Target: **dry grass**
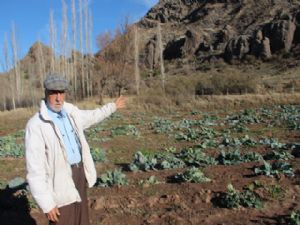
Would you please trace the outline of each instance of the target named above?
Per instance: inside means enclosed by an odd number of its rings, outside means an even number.
[[[283,105],[296,104],[300,104],[300,93],[277,93],[255,94],[233,95],[220,95],[200,96],[194,97],[180,95],[179,99],[169,98],[161,93],[156,93],[152,92],[144,96],[127,96],[127,107],[124,111],[131,112],[142,112],[158,114],[161,113],[168,113],[176,111],[195,110],[210,111],[223,109],[221,110],[231,110],[252,107],[257,107],[282,104]],[[24,129],[28,119],[38,110],[38,106],[34,108],[23,108],[12,111],[8,111],[0,112],[0,135],[4,135]],[[99,106],[96,98],[90,98],[90,99],[76,103],[80,109],[93,109]],[[106,98],[104,103],[112,102],[116,100],[113,98]]]
[[[286,105],[293,104],[300,104],[300,93],[289,94],[287,93],[270,93],[268,94],[255,94],[233,95],[224,95],[214,96],[200,97],[195,100],[196,106],[203,109],[207,108],[214,109],[234,109],[252,107],[258,107],[262,106],[282,104],[283,105],[288,104]]]
[[[16,132],[16,131],[24,129],[27,122],[30,117],[37,111],[37,107],[35,108],[20,108],[15,110],[7,111],[0,111],[0,134],[3,135],[10,133]]]
[[[278,105],[300,104],[300,93],[268,93],[266,94],[255,94],[233,95],[220,95],[200,96],[192,98],[185,97],[187,98],[179,105],[174,102],[170,102],[170,100],[164,97],[160,96],[160,98],[156,97],[155,99],[160,102],[159,104],[151,102],[143,102],[140,106],[141,110],[157,113],[161,112],[162,113],[175,111],[194,110],[210,111],[215,110],[220,110],[220,109],[228,111],[228,110],[248,108],[249,107],[258,107],[272,105]],[[133,102],[136,100],[132,100]]]

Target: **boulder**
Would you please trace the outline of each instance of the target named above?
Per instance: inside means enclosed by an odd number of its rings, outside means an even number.
[[[275,21],[270,23],[266,25],[263,29],[264,36],[268,37],[270,39],[270,43],[271,51],[272,53],[276,52],[280,50],[285,50],[287,53],[291,49],[294,37],[294,35],[296,28],[294,21],[288,20],[278,20],[280,21]]]
[[[263,47],[262,45],[263,35],[261,30],[260,30],[256,31],[256,32],[254,36],[254,38],[251,44],[251,54],[256,55],[254,56],[259,57],[262,51],[262,47]]]
[[[198,56],[200,52],[208,52],[213,50],[213,46],[208,43],[205,41],[204,41],[200,43],[198,48],[196,52],[196,53]]]
[[[215,36],[215,40],[213,44],[214,48],[215,49],[219,49],[223,51],[224,51],[225,46],[228,41],[236,36],[237,36],[237,32],[234,27],[233,27],[229,25],[225,25],[223,29],[218,32]]]
[[[145,63],[147,67],[151,70],[152,70],[158,66],[159,58],[159,53],[157,40],[156,35],[151,39],[150,39],[148,43],[146,44],[145,51],[145,55],[146,55],[145,59]]]
[[[230,40],[227,44],[225,48],[224,57],[226,61],[230,62],[233,60],[240,60],[244,58],[244,56],[250,52],[250,48],[251,36],[249,35],[241,35],[237,37]]]
[[[262,47],[261,52],[259,56],[263,59],[267,59],[271,57],[272,55],[270,46],[270,42],[269,38],[265,37],[262,41]]]
[[[194,56],[198,48],[200,40],[201,39],[199,34],[195,31],[191,30],[187,30],[184,36],[180,36],[171,40],[168,42],[164,51],[164,58],[168,60],[168,59],[172,59],[186,57]]]
[[[263,37],[263,34],[261,30],[257,30],[259,31],[256,31],[255,36],[251,44],[251,54],[255,55],[258,58],[267,59],[271,57],[272,56],[270,46],[270,42],[269,38],[265,37]]]
[[[195,53],[198,47],[200,39],[200,35],[196,32],[191,30],[188,30],[185,34],[185,38],[184,45],[182,47],[182,55],[185,57],[192,56],[190,55],[195,55]]]

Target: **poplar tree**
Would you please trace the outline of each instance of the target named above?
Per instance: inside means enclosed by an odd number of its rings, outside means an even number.
[[[61,72],[65,77],[69,79],[69,75],[67,71],[67,55],[68,31],[68,23],[67,12],[67,8],[66,4],[64,0],[62,0],[62,22],[61,41],[61,45],[60,49],[61,53],[61,58],[62,62],[60,62],[61,66]]]
[[[75,0],[72,0],[72,26],[73,42],[72,49],[73,47],[72,56],[71,54],[73,66],[71,67],[72,69],[72,79],[74,83],[73,82],[74,96],[76,100],[77,92],[77,56],[76,52],[77,44],[77,26],[76,9],[76,4]]]
[[[135,71],[134,69],[135,73],[136,88],[136,92],[138,96],[140,92],[140,79],[139,62],[139,34],[137,25],[135,25],[134,28],[134,53]]]
[[[49,27],[50,39],[49,37],[50,43],[50,48],[52,52],[51,56],[50,71],[51,73],[55,72],[56,68],[55,52],[56,46],[56,30],[54,22],[53,14],[53,10],[51,8],[50,12]]]
[[[12,25],[11,38],[11,43],[13,55],[13,62],[14,72],[15,88],[16,93],[17,105],[20,101],[21,91],[21,75],[18,57],[17,44],[16,40],[16,36],[15,25],[13,21]]]
[[[86,81],[86,96],[89,97],[90,95],[90,83],[91,81],[89,75],[89,68],[88,70],[89,62],[89,57],[87,53],[88,53],[89,43],[89,24],[88,9],[88,5],[87,0],[84,0],[84,10],[83,8],[84,14],[84,42],[85,46],[84,46],[86,57],[83,58],[85,59],[84,62],[85,68],[83,73]]]
[[[89,16],[88,33],[88,40],[89,40],[87,52],[89,52],[90,59],[88,67],[88,71],[90,83],[90,94],[92,97],[93,93],[93,84],[92,71],[92,67],[94,59],[93,50],[93,39],[92,32],[93,26],[92,17],[92,13],[90,9],[89,12]]]
[[[3,48],[3,53],[5,62],[4,65],[4,71],[8,72],[9,87],[10,91],[10,97],[12,102],[11,102],[13,110],[17,109],[16,108],[15,95],[15,84],[14,80],[13,73],[10,73],[9,70],[11,67],[11,62],[9,56],[8,45],[6,33],[4,37]]]
[[[165,79],[166,81],[165,74],[164,62],[163,55],[163,47],[162,42],[161,25],[159,21],[157,24],[157,41],[158,45],[157,43],[159,54],[160,68],[162,83],[162,87],[164,91],[165,89]]]
[[[84,58],[83,41],[83,13],[82,0],[79,0],[79,28],[80,32],[79,37],[80,52],[81,54],[80,58],[81,68],[81,76],[82,98],[86,97],[85,96],[86,91],[85,90],[85,83],[84,66]]]
[[[37,67],[38,65],[38,69],[40,84],[42,89],[44,88],[44,84],[43,83],[46,73],[46,69],[44,55],[41,42],[39,41],[38,40],[37,46],[38,56],[37,61],[38,63]]]

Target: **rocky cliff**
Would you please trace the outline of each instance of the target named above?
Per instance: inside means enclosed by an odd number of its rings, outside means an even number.
[[[157,24],[160,23],[162,33],[163,51],[165,60],[181,59],[195,59],[199,62],[218,60],[224,60],[228,62],[234,62],[242,60],[248,55],[252,55],[259,59],[268,59],[275,55],[289,53],[295,57],[299,57],[300,29],[300,2],[295,0],[161,0],[158,4],[149,11],[146,15],[138,24],[142,34],[142,39],[143,59],[147,68],[153,69],[158,61],[158,54],[156,54],[158,48],[157,39]]]

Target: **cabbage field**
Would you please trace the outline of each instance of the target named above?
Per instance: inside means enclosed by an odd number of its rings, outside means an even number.
[[[101,123],[85,131],[97,169],[98,177],[96,185],[88,191],[91,224],[252,224],[300,224],[300,105],[277,105],[258,108],[250,108],[230,111],[226,110],[210,111],[173,111],[159,115],[145,112],[124,110],[115,114]],[[5,224],[47,224],[46,218],[39,210],[31,195],[25,179],[24,144],[24,130],[15,132],[1,131],[6,134],[0,137],[0,159],[1,163],[0,182],[0,221],[5,221]]]

